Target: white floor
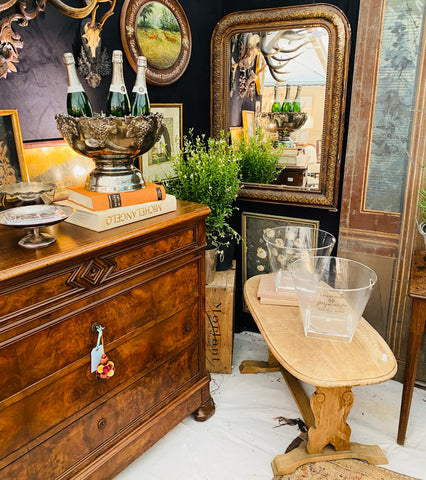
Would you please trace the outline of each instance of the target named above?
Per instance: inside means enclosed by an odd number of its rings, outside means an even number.
[[[216,404],[216,412],[207,422],[199,423],[188,417],[116,477],[115,480],[218,480],[271,480],[273,476],[270,464],[276,455],[284,452],[286,448],[299,433],[296,426],[278,426],[277,417],[301,418],[299,413],[280,373],[240,375],[238,367],[242,360],[253,359],[267,360],[267,348],[261,336],[254,333],[241,333],[234,336],[233,374],[212,374],[211,392]],[[363,387],[354,387],[355,402],[347,420],[352,429],[351,440],[359,443],[380,445],[390,462],[385,468],[426,480],[426,391],[416,388],[414,392],[405,446],[401,447],[396,443],[402,387],[399,382],[389,381],[382,384]]]

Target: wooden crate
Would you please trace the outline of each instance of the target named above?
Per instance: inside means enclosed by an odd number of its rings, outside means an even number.
[[[234,312],[235,264],[231,269],[224,271],[216,271],[213,283],[206,285],[206,363],[207,369],[212,373],[231,373],[232,369],[233,327]]]

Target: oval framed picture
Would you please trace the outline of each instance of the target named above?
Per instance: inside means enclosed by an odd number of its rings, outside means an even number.
[[[122,44],[128,60],[134,70],[137,71],[137,57],[142,55],[147,58],[147,64],[146,79],[148,83],[158,86],[171,84],[181,77],[186,69],[190,58],[192,46],[191,34],[188,21],[185,12],[177,0],[125,0],[121,12],[120,27]]]

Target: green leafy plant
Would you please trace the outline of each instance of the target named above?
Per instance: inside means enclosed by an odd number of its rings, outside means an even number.
[[[238,152],[228,146],[227,137],[223,133],[219,139],[207,138],[203,135],[194,137],[191,130],[188,135],[183,137],[183,149],[170,157],[173,164],[172,171],[164,182],[166,192],[175,195],[177,199],[192,201],[206,205],[212,210],[206,221],[206,232],[207,242],[211,245],[226,245],[231,237],[240,240],[240,235],[230,226],[228,222],[235,208],[235,201],[240,185],[240,169]]]
[[[420,221],[426,221],[426,189],[425,187],[421,187],[419,195],[419,200],[418,205],[420,209]]]
[[[275,146],[272,139],[265,140],[262,134],[259,132],[254,136],[248,142],[243,139],[236,148],[240,156],[241,181],[245,182],[269,184],[273,182],[277,177],[279,173],[278,166],[279,162],[280,148]]]

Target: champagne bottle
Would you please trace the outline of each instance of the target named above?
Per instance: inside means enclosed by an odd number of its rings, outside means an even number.
[[[76,69],[74,57],[72,53],[66,52],[63,57],[66,66],[68,75],[67,104],[67,111],[70,116],[77,117],[85,116],[89,117],[93,116],[92,108],[89,100],[79,80]]]
[[[126,87],[124,82],[123,69],[123,63],[122,52],[119,50],[114,50],[112,54],[112,59],[113,67],[111,84],[107,98],[105,111],[107,116],[111,115],[119,117],[123,117],[130,114],[130,103]]]
[[[280,86],[276,85],[274,87],[274,102],[272,106],[272,112],[281,112],[282,110],[281,104],[279,96],[279,87]]]
[[[291,89],[290,85],[287,85],[286,88],[286,94],[285,99],[282,105],[282,112],[291,112],[292,110],[291,93]]]
[[[301,88],[303,88],[299,85],[298,87],[297,85],[297,91],[296,96],[292,104],[292,108],[293,112],[301,112]]]
[[[137,59],[137,72],[136,81],[132,91],[131,98],[131,113],[133,116],[146,115],[150,114],[150,104],[146,84],[146,75],[147,59],[143,56],[139,56]]]

